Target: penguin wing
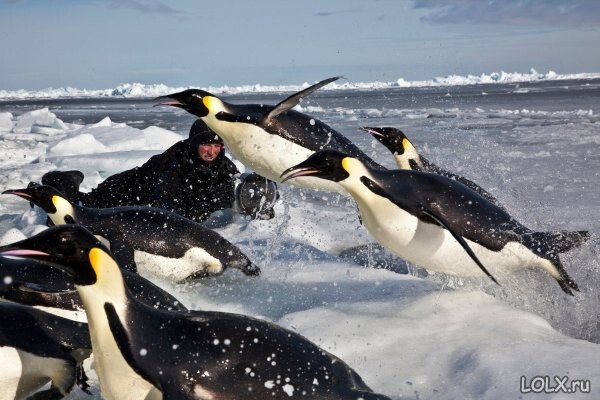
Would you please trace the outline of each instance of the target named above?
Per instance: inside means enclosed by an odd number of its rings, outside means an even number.
[[[339,79],[339,76],[326,79],[315,84],[303,90],[296,93],[277,104],[274,108],[269,111],[265,118],[267,120],[274,118],[283,113],[289,110],[298,104],[305,97],[324,86]]]
[[[17,290],[25,292],[42,293],[50,294],[61,293],[77,293],[76,289],[71,286],[66,286],[59,288],[54,287],[50,287],[35,283],[27,282],[20,282],[17,286]]]
[[[143,303],[151,307],[158,309],[170,311],[187,311],[187,308],[176,298],[169,293],[162,289],[143,277],[136,273],[130,272],[126,270],[121,270],[125,283],[134,298]]]
[[[444,228],[449,231],[452,235],[463,248],[471,258],[490,279],[497,284],[500,285],[499,283],[484,266],[475,254],[471,248],[462,236],[458,235],[442,217],[428,210],[423,210],[423,213],[431,218]]]
[[[42,357],[49,357],[72,361],[75,361],[66,350],[91,349],[91,344],[87,324],[77,322],[53,315],[37,309],[19,304],[2,302],[0,306],[0,346],[11,346]]]
[[[120,234],[112,231],[110,232],[107,231],[104,235],[110,244],[110,250],[118,264],[123,269],[132,272],[137,272],[137,266],[134,257],[135,251],[132,245]]]
[[[471,189],[452,179],[434,174],[408,170],[396,170],[394,171],[373,171],[373,182],[369,188],[374,191],[371,187],[378,187],[379,195],[387,198],[399,207],[425,222],[440,224],[446,229],[452,233],[479,244],[493,251],[499,251],[510,241],[520,241],[520,235],[530,231],[509,215],[503,210]]]

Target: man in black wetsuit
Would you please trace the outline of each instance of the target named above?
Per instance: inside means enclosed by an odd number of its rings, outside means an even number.
[[[56,187],[70,199],[85,206],[99,208],[133,205],[146,205],[166,209],[198,222],[205,221],[213,212],[233,207],[234,199],[234,177],[240,173],[234,163],[225,156],[223,141],[200,120],[196,120],[190,129],[189,138],[177,143],[162,153],[151,157],[145,164],[109,177],[89,193],[83,193],[78,190],[84,175],[78,171],[52,171],[42,176],[42,183]],[[269,218],[273,216],[272,208],[261,213],[260,218]],[[240,210],[249,214],[251,210]]]

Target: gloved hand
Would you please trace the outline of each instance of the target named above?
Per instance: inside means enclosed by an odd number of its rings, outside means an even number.
[[[255,173],[241,175],[239,184],[235,187],[235,200],[234,209],[243,214],[252,216],[252,218],[268,220],[274,217],[275,213],[273,209],[274,204],[280,197],[276,183]]]

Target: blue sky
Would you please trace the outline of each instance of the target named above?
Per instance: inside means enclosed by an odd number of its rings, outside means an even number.
[[[428,79],[438,76],[488,73],[493,71],[526,72],[532,67],[543,73],[551,69],[559,73],[600,72],[600,0],[373,0],[369,1],[331,0],[198,1],[194,0],[0,0],[0,89],[40,89],[48,87],[109,88],[125,82],[162,83],[172,86],[197,86],[255,84],[296,84],[341,74],[353,82]]]

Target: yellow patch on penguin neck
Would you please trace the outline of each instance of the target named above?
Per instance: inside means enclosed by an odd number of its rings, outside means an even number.
[[[342,168],[345,168],[343,169],[347,171],[346,172],[350,173],[350,169],[349,171],[350,165],[350,158],[348,157],[344,157],[341,162]]]
[[[416,153],[416,150],[410,141],[406,138],[405,138],[402,140],[402,144],[405,151],[408,151]]]
[[[202,101],[206,108],[210,111],[211,109],[212,97],[208,96],[206,96],[202,98]]]
[[[342,167],[347,173],[351,175],[359,173],[363,170],[364,170],[364,167],[360,161],[354,158],[350,157],[346,157],[342,159],[341,163]]]
[[[66,199],[62,197],[57,195],[53,195],[51,199],[52,203],[56,209],[55,213],[49,215],[51,219],[55,225],[66,224],[65,217],[69,215],[74,218],[74,209],[72,204]]]
[[[217,98],[213,96],[204,96],[202,99],[204,106],[208,109],[209,113],[215,113],[222,110],[223,109],[223,105],[221,101]]]
[[[118,266],[112,257],[102,249],[95,247],[90,250],[88,255],[90,263],[96,275],[97,283],[101,284],[108,280],[111,280],[111,277],[116,269],[118,271]]]
[[[72,205],[69,201],[64,198],[57,195],[53,195],[52,198],[52,202],[58,211],[59,210],[67,210],[72,209]]]

